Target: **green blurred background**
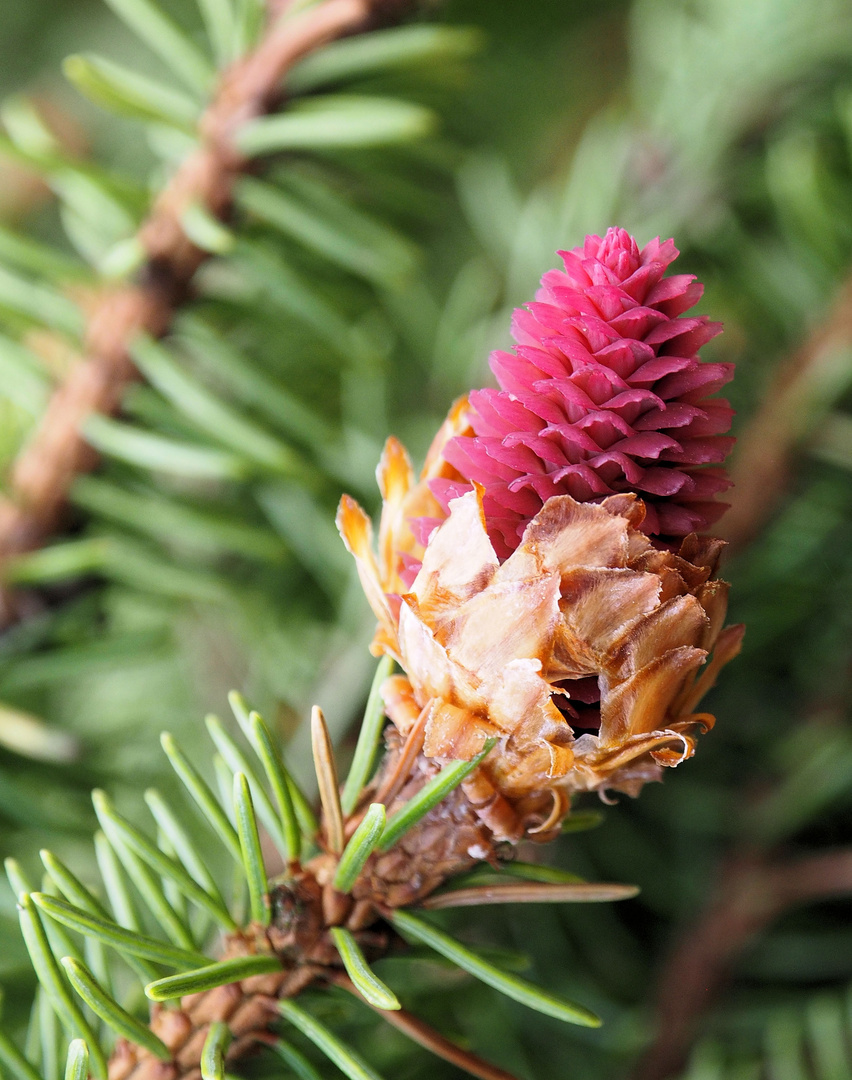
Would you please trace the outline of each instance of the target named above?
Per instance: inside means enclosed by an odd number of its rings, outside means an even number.
[[[646,1054],[661,1026],[654,1007],[659,979],[686,1002],[689,974],[665,967],[676,942],[699,938],[706,905],[719,902],[721,867],[771,865],[847,849],[852,842],[852,741],[848,701],[852,672],[852,297],[852,7],[844,0],[526,0],[453,0],[427,9],[426,22],[472,29],[442,61],[354,76],[347,87],[359,93],[396,95],[434,110],[438,126],[427,138],[397,146],[273,159],[262,176],[314,214],[314,227],[298,227],[247,196],[235,227],[243,245],[206,266],[175,345],[193,384],[171,393],[155,378],[129,392],[124,423],[204,450],[236,453],[235,470],[204,479],[162,470],[127,450],[127,430],[99,432],[105,466],[75,490],[73,511],[50,561],[23,560],[13,580],[31,587],[28,616],[0,640],[0,833],[3,849],[32,867],[44,842],[85,861],[89,786],[103,784],[125,801],[164,773],[156,736],[167,727],[196,749],[204,745],[200,717],[236,685],[289,737],[296,772],[309,776],[302,720],[313,700],[323,704],[345,756],[371,674],[369,616],[331,522],[341,489],[377,506],[371,473],[386,433],[397,433],[418,458],[454,396],[486,381],[489,349],[507,345],[510,309],[528,299],[555,252],[618,223],[640,240],[672,235],[683,254],[676,267],[707,285],[700,310],[727,325],[706,356],[734,361],[738,477],[728,563],[733,620],[749,624],[744,650],[707,703],[719,720],[693,760],[634,801],[621,798],[594,832],[562,838],[546,856],[586,876],[638,883],[640,899],[616,906],[510,909],[451,920],[467,938],[527,954],[532,977],[602,1011],[601,1031],[568,1030],[465,981],[436,984],[434,970],[390,960],[422,1013],[527,1079],[663,1076],[831,1080],[852,1076],[852,879],[806,903],[787,905],[732,951],[722,992],[706,999],[681,1045],[688,1063],[655,1073]],[[163,137],[91,106],[61,76],[68,53],[97,51],[167,83],[171,76],[97,0],[0,0],[0,88],[7,131],[34,100],[62,144],[134,185],[125,212],[137,221],[170,166]],[[0,224],[71,253],[82,251],[96,267],[127,223],[105,238],[107,210],[54,180],[52,191],[10,155],[0,156]],[[13,341],[31,343],[36,324],[0,277],[0,373],[9,399],[0,403],[0,459],[9,461],[41,412],[53,371],[17,383]],[[283,444],[298,446],[323,475],[307,487],[271,468],[240,468],[240,451],[191,405],[195,386]],[[459,1074],[340,1012],[375,1064],[395,1078],[455,1077]],[[13,1020],[33,986],[10,920],[0,970]],[[767,884],[760,874],[731,901],[731,922]],[[195,34],[191,0],[170,0],[168,10]],[[15,709],[44,722],[14,741]],[[2,233],[0,257],[15,263]]]

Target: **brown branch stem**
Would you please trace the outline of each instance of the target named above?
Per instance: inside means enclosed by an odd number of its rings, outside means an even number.
[[[720,875],[717,890],[701,916],[688,929],[661,974],[656,1005],[657,1037],[633,1073],[633,1080],[665,1080],[680,1073],[704,1015],[727,985],[735,962],[754,938],[790,908],[811,902],[852,895],[852,848],[843,848],[776,862],[761,854],[743,854],[731,859]]]
[[[236,148],[235,137],[248,122],[271,111],[280,99],[283,78],[296,61],[332,40],[369,28],[377,19],[388,20],[403,13],[413,0],[326,0],[301,14],[274,19],[256,49],[224,71],[219,84],[199,123],[200,146],[186,158],[155,201],[137,236],[147,255],[134,283],[104,285],[89,303],[82,355],[52,398],[33,437],[14,462],[8,484],[10,496],[0,501],[0,560],[39,547],[60,524],[74,477],[93,468],[98,457],[80,433],[87,416],[94,413],[109,414],[119,409],[126,386],[138,376],[128,351],[132,339],[142,331],[158,338],[168,331],[178,307],[188,298],[194,273],[209,255],[188,238],[180,221],[186,208],[197,204],[222,221],[230,214],[236,181],[251,163]],[[15,617],[13,611],[0,612],[0,622]]]
[[[849,363],[848,352],[852,343],[852,276],[841,287],[827,316],[774,376],[772,386],[741,437],[733,460],[731,506],[716,530],[736,550],[746,546],[760,531],[775,509],[790,479],[792,455],[798,445],[810,435],[848,380]]]
[[[514,1076],[450,1041],[424,1021],[403,1009],[390,1011],[380,1009],[366,1001],[358,991],[349,978],[341,973],[335,973],[330,981],[345,989],[359,999],[390,1024],[424,1048],[480,1080],[518,1080]]]

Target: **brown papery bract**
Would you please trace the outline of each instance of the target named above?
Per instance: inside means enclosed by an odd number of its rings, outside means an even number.
[[[618,790],[631,794],[693,754],[697,733],[712,726],[713,717],[694,711],[722,665],[739,651],[742,627],[723,628],[729,586],[714,578],[723,544],[716,540],[687,536],[676,553],[657,547],[640,531],[645,505],[634,495],[616,495],[597,503],[579,503],[569,496],[553,496],[529,524],[519,547],[501,564],[489,539],[479,487],[450,503],[450,514],[418,551],[407,531],[400,545],[396,540],[426,483],[416,485],[395,441],[386,450],[379,478],[386,497],[379,542],[382,559],[373,557],[369,519],[351,499],[344,500],[338,521],[380,625],[373,649],[395,656],[406,674],[387,681],[384,697],[388,714],[404,736],[418,715],[428,709],[423,753],[436,762],[472,758],[492,736],[499,741],[479,770],[465,782],[466,795],[497,839],[516,841],[525,835],[548,840],[568,811],[572,792]],[[423,562],[408,592],[395,593],[399,581],[387,553],[401,548]]]

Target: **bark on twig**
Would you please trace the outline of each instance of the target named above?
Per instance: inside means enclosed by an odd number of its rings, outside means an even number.
[[[140,331],[158,337],[166,333],[179,306],[187,299],[195,271],[208,256],[186,236],[180,219],[190,205],[200,205],[220,220],[228,218],[236,181],[251,163],[237,150],[235,136],[247,122],[272,110],[281,98],[283,78],[296,61],[332,40],[393,20],[413,5],[413,0],[327,0],[300,15],[273,20],[257,48],[223,72],[216,94],[200,120],[201,145],[182,164],[157,199],[137,235],[147,255],[135,283],[105,286],[90,305],[82,357],[53,397],[35,435],[14,463],[9,481],[10,496],[0,502],[0,559],[35,549],[58,528],[74,476],[91,469],[98,457],[80,434],[83,423],[93,413],[112,413],[119,407],[125,388],[137,375],[127,347]],[[12,605],[0,605],[0,623],[14,617]]]
[[[733,461],[731,506],[717,528],[719,535],[728,541],[735,552],[744,547],[758,534],[775,509],[790,479],[792,454],[798,445],[810,435],[822,415],[849,381],[849,350],[852,345],[852,277],[843,284],[828,315],[773,379],[772,387],[741,438]]]
[[[701,1019],[713,1005],[729,981],[735,962],[754,939],[786,911],[801,904],[852,895],[852,848],[846,848],[772,863],[765,855],[750,854],[734,857],[722,871],[716,893],[697,922],[690,926],[662,972],[656,1005],[657,1037],[633,1073],[633,1080],[666,1080],[681,1073],[698,1031]]]
[[[457,1045],[446,1038],[420,1018],[402,1009],[394,1011],[382,1010],[365,1001],[347,976],[335,975],[331,981],[351,993],[370,1007],[375,1012],[413,1041],[437,1056],[463,1070],[479,1080],[518,1080],[515,1076]]]

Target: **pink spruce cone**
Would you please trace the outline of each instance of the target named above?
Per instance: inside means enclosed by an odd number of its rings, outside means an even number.
[[[724,626],[729,586],[715,577],[723,542],[694,534],[717,519],[725,507],[713,499],[730,484],[720,466],[730,447],[731,406],[710,396],[732,377],[732,365],[699,362],[698,349],[721,329],[703,317],[684,317],[703,292],[692,276],[663,276],[678,253],[671,241],[654,240],[641,251],[625,230],[612,229],[563,255],[565,270],[546,273],[537,300],[514,315],[515,353],[495,352],[490,362],[502,389],[478,391],[456,403],[434,441],[418,481],[402,445],[390,438],[377,471],[383,501],[376,551],[370,518],[344,495],[337,520],[379,624],[372,648],[395,658],[405,674],[390,677],[382,688],[386,711],[402,738],[431,761],[469,760],[495,738],[490,754],[463,786],[468,801],[495,839],[552,838],[576,792],[617,790],[637,794],[642,785],[693,754],[698,734],[713,726],[713,716],[695,711],[719,671],[739,650],[743,627]]]
[[[642,530],[664,547],[715,522],[727,506],[714,498],[731,485],[724,469],[709,467],[723,462],[734,440],[727,436],[733,413],[728,401],[709,397],[732,378],[733,364],[700,362],[697,350],[722,330],[721,324],[683,315],[702,297],[703,287],[692,275],[662,276],[679,253],[672,240],[652,240],[643,250],[623,228],[610,228],[604,238],[588,236],[583,246],[561,254],[566,269],[546,272],[534,302],[514,312],[515,352],[494,351],[490,363],[501,390],[484,389],[471,393],[469,419],[473,434],[456,436],[443,448],[443,458],[462,475],[461,479],[435,478],[429,486],[446,512],[450,500],[480,484],[489,535],[501,560],[518,547],[525,528],[552,495],[569,495],[579,502],[597,501],[616,493],[636,492],[647,507]],[[421,534],[436,521],[418,523]]]

